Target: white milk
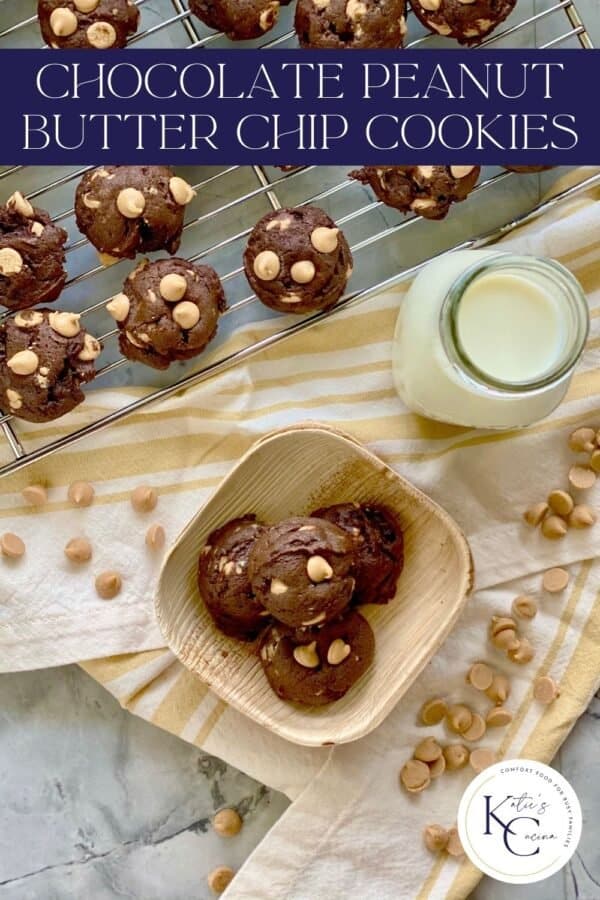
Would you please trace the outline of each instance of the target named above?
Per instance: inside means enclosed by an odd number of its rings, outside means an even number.
[[[417,276],[403,301],[398,317],[393,348],[393,372],[397,391],[410,409],[431,418],[472,427],[507,428],[527,425],[548,415],[563,399],[575,365],[583,349],[589,323],[587,305],[578,282],[566,270],[551,261],[483,251],[456,251],[430,263]],[[456,285],[457,279],[470,278],[469,271],[475,264],[480,270],[470,281]]]

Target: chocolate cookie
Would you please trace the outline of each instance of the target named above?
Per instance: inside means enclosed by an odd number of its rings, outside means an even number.
[[[477,43],[496,28],[512,11],[518,0],[410,0],[413,11],[422,24],[430,30],[444,36],[452,37],[462,44],[472,44]]]
[[[0,209],[0,303],[13,311],[43,303],[50,303],[59,297],[66,280],[64,245],[67,239],[67,232],[53,224],[47,212],[34,206],[20,193],[16,191]]]
[[[367,621],[358,612],[350,612],[345,616],[309,633],[305,630],[299,633],[278,623],[273,624],[265,633],[262,639],[259,653],[264,672],[273,690],[283,700],[310,706],[320,706],[341,699],[370,666],[374,658],[375,644],[373,632]]]
[[[525,166],[514,166],[506,165],[502,167],[509,171],[520,174],[536,173],[552,169],[555,166],[547,165]]]
[[[351,571],[355,546],[353,539],[341,529],[325,520],[307,517],[294,517],[266,529],[255,543],[250,555],[249,567],[250,579],[255,596],[272,615],[284,624],[296,628],[322,624],[338,616],[349,604],[355,584]]]
[[[0,323],[0,408],[2,412],[33,422],[46,422],[67,414],[85,399],[80,386],[95,377],[95,361],[101,350],[101,344],[81,327],[78,314],[45,309],[21,311]]]
[[[385,167],[364,167],[349,173],[349,177],[371,186],[377,197],[385,204],[403,212],[411,212],[429,219],[443,219],[448,213],[452,203],[463,201],[468,195],[476,184],[480,170],[480,166],[389,166]]]
[[[251,286],[260,300],[267,306],[281,312],[304,313],[328,308],[341,297],[352,270],[352,255],[344,235],[324,211],[316,207],[305,206],[272,211],[265,216],[253,227],[244,255],[245,272]]]
[[[135,258],[137,253],[165,249],[173,255],[180,245],[185,206],[195,197],[195,192],[187,182],[176,176],[169,166],[125,166],[105,166],[86,173],[77,187],[75,202],[76,221],[79,229],[100,252],[102,262],[109,264],[120,258]]]
[[[333,49],[365,49],[376,48],[380,49],[401,47],[406,33],[405,0],[298,0],[295,17],[295,28],[301,48]]]
[[[145,260],[127,277],[122,292],[113,297],[107,305],[107,309],[119,326],[119,346],[124,356],[157,369],[166,369],[173,361],[189,359],[201,353],[216,334],[219,315],[225,309],[225,297],[219,277],[211,267],[194,264],[184,259],[174,258],[149,262]]]
[[[277,21],[281,5],[287,5],[290,0],[256,0],[190,0],[189,5],[190,11],[209,27],[223,32],[232,40],[244,40],[258,38],[273,28]]]
[[[335,524],[352,535],[357,543],[353,572],[356,582],[353,602],[357,604],[386,603],[395,596],[397,581],[402,571],[404,561],[403,550],[403,534],[399,523],[389,510],[378,505],[351,503],[342,503],[333,506],[319,509],[312,513],[312,516],[325,519]]]
[[[132,0],[38,0],[38,17],[44,41],[52,48],[71,49],[115,49],[125,47],[128,37],[137,30],[139,19],[139,10]]]
[[[254,597],[248,575],[248,561],[250,550],[263,529],[253,514],[230,521],[210,534],[199,558],[198,569],[198,587],[202,598],[217,627],[227,635],[242,640],[253,640],[268,621],[264,608]]]

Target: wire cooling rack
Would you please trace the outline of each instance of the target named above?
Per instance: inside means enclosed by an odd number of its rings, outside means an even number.
[[[0,170],[0,199],[19,189],[36,205],[49,210],[54,220],[70,231],[67,252],[68,282],[56,307],[81,312],[86,327],[105,342],[98,375],[88,394],[98,387],[130,385],[148,386],[148,392],[129,402],[125,392],[122,406],[103,416],[86,415],[85,424],[70,429],[44,429],[0,414],[0,434],[6,439],[0,449],[0,476],[4,476],[60,450],[185,387],[199,383],[246,360],[255,353],[413,275],[432,257],[453,249],[482,247],[576,194],[600,182],[600,175],[593,175],[544,202],[540,200],[547,182],[557,176],[556,169],[542,176],[518,176],[494,169],[483,169],[479,184],[465,203],[454,207],[446,221],[433,223],[416,217],[405,217],[379,203],[367,188],[346,178],[347,170],[336,167],[303,167],[287,173],[257,165],[250,167],[197,167],[180,171],[199,193],[188,209],[179,255],[214,266],[224,283],[228,304],[217,338],[202,358],[171,366],[166,374],[126,360],[119,354],[116,328],[104,308],[108,298],[118,291],[134,263],[128,260],[106,269],[98,264],[95,252],[75,228],[72,204],[77,181],[89,167],[48,169],[14,166]],[[355,271],[348,292],[332,310],[302,317],[284,316],[266,310],[249,291],[240,262],[246,238],[256,221],[270,209],[313,203],[325,208],[347,235],[355,258]],[[545,48],[560,46],[594,47],[573,0],[521,0],[514,14],[482,44]],[[160,22],[145,24],[129,43],[145,45],[175,28],[179,29],[169,43],[192,48],[225,41],[222,35],[204,33],[179,0],[168,0],[175,14],[166,17],[159,0]],[[0,11],[0,46],[26,46],[28,34],[37,36],[36,16],[9,24],[12,0],[1,0]],[[293,33],[289,29],[291,12],[288,7],[277,27],[281,30],[263,40],[262,47],[292,45]],[[444,46],[444,39],[419,33],[415,17],[410,18],[411,46]],[[275,330],[262,340],[252,340],[252,324],[271,320]],[[239,349],[228,353],[224,343],[235,332]],[[138,0],[138,6],[156,10],[152,0]]]

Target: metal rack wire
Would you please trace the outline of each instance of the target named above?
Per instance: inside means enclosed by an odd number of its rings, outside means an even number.
[[[68,446],[172,394],[240,364],[254,354],[412,275],[433,256],[451,249],[483,246],[600,181],[600,174],[567,189],[549,201],[541,202],[538,180],[495,171],[484,177],[463,207],[452,212],[457,228],[412,217],[403,217],[384,207],[368,190],[346,179],[346,169],[303,167],[284,174],[258,166],[200,170],[191,180],[199,194],[184,228],[183,256],[215,266],[225,285],[229,302],[220,336],[206,358],[171,367],[166,380],[139,364],[132,364],[119,355],[115,328],[101,333],[111,321],[103,308],[129,270],[118,265],[119,275],[96,264],[87,240],[74,232],[67,248],[69,279],[58,307],[80,310],[91,330],[105,342],[105,361],[93,386],[103,387],[127,368],[132,373],[129,382],[151,386],[147,393],[109,413],[42,441],[36,435],[36,426],[24,426],[14,417],[0,415],[0,431],[5,440],[5,461],[0,457],[0,476],[7,475]],[[256,220],[267,210],[316,202],[328,209],[348,236],[363,278],[332,310],[303,317],[280,316],[272,332],[261,340],[249,340],[233,352],[226,351],[226,338],[250,322],[272,318],[248,291],[240,261],[244,241]],[[482,45],[515,41],[546,49],[570,42],[587,49],[594,46],[573,0],[540,1],[532,13],[513,24],[511,19]],[[211,33],[203,35],[180,0],[171,0],[175,15],[141,31],[129,42],[135,44],[173,25],[182,28],[188,48],[205,46],[223,37]],[[65,171],[48,183],[35,184],[26,193],[30,200],[45,208],[52,206],[52,198],[68,190],[72,196],[76,182],[89,167]],[[0,193],[15,189],[26,172],[20,165],[0,170]],[[0,44],[36,22],[35,16],[13,24],[0,33]],[[73,230],[73,210],[70,204],[52,211],[54,220]],[[509,178],[519,196],[519,206],[503,205],[508,192],[497,193]],[[293,35],[283,24],[281,33],[265,40],[264,47],[285,45]],[[439,45],[437,37],[422,35],[409,42],[409,46]],[[498,205],[496,220],[483,217],[483,208]],[[477,223],[466,210],[477,210]],[[489,194],[497,201],[489,204]],[[429,248],[424,258],[422,246]]]

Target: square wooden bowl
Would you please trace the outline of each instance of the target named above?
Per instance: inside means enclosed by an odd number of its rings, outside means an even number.
[[[182,662],[225,701],[275,733],[295,743],[312,746],[350,742],[370,733],[389,713],[448,635],[462,610],[472,586],[473,572],[469,547],[460,529],[447,513],[349,436],[319,425],[306,424],[276,432],[259,441],[243,457],[205,505],[180,534],[162,566],[155,603],[158,621],[168,644]],[[199,596],[196,579],[197,557],[210,532],[230,519],[251,512],[269,524],[293,515],[306,515],[315,508],[345,501],[379,502],[393,509],[403,523],[405,540],[405,565],[395,597],[388,605],[361,607],[376,635],[375,663],[341,701],[320,708],[304,708],[281,701],[270,688],[252,646],[226,637],[215,628]]]

